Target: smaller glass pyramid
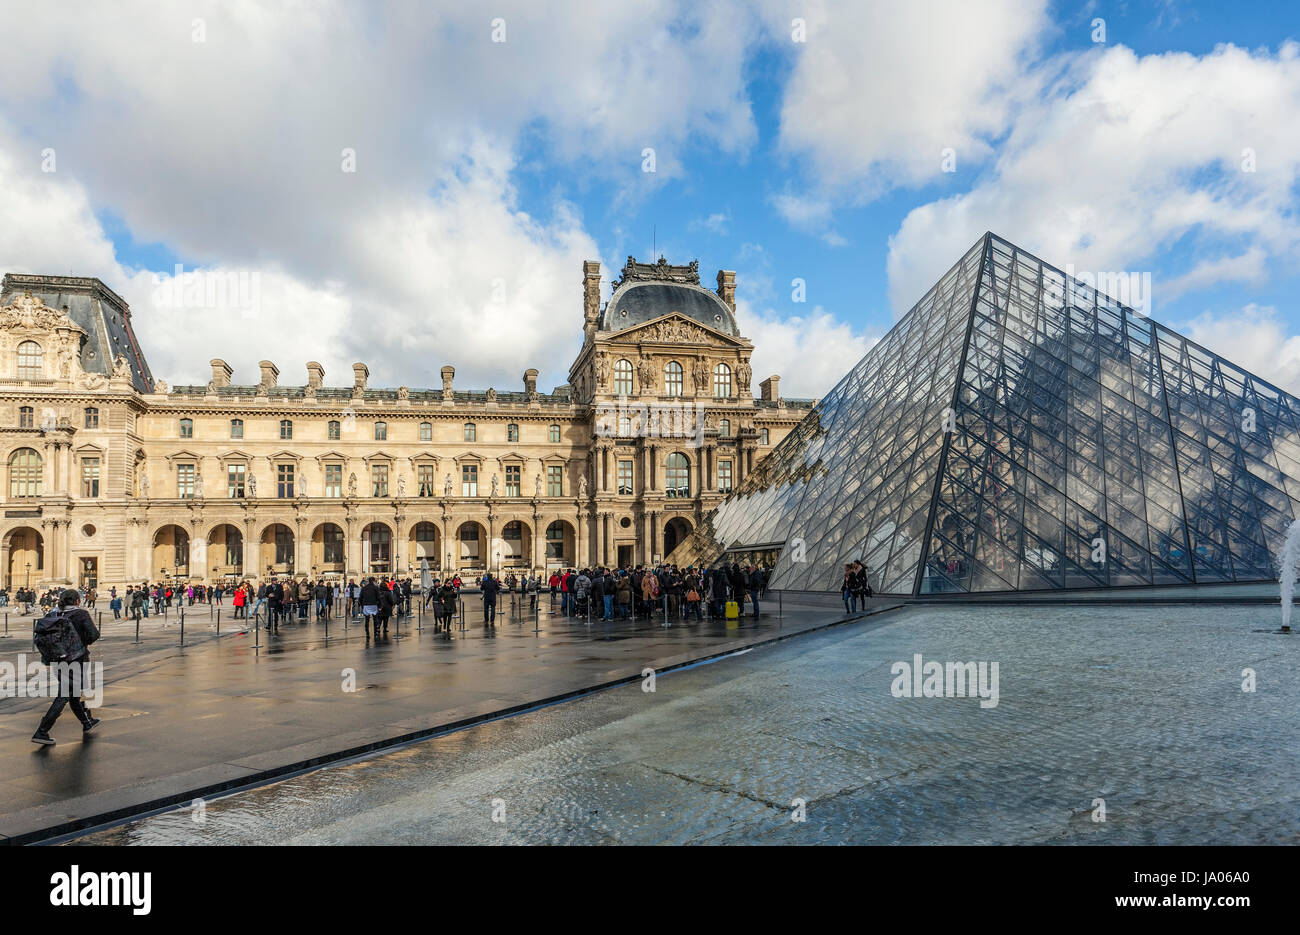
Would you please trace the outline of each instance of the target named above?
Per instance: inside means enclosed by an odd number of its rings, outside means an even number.
[[[1101,588],[1272,580],[1275,554],[1300,503],[1300,401],[990,233],[973,246],[670,558],[679,563],[716,560],[725,553],[779,547],[772,587],[837,592],[846,562],[862,560],[876,592],[905,595]]]

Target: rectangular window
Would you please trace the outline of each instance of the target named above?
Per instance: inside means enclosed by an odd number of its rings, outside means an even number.
[[[563,467],[559,465],[552,465],[547,467],[547,474],[548,496],[555,497],[563,496]]]
[[[281,464],[276,466],[277,488],[277,498],[294,498],[294,465],[290,464]]]
[[[477,497],[477,472],[478,470],[476,465],[462,465],[462,496],[467,497]]]
[[[180,438],[193,438],[193,423],[191,419],[185,418],[180,420]]]
[[[327,436],[328,440],[340,440],[340,422],[335,420],[328,421],[327,430]]]
[[[344,556],[344,537],[343,530],[337,526],[332,524],[326,526],[323,533],[323,563],[328,564],[341,564],[345,561]]]
[[[195,491],[195,482],[196,466],[192,464],[178,464],[177,469],[177,480],[178,498],[193,498]]]
[[[232,419],[231,422],[230,437],[233,439],[242,439],[244,436],[244,424],[242,419]]]
[[[341,498],[343,494],[343,464],[325,464],[324,469],[324,497]]]
[[[19,428],[29,429],[34,427],[34,407],[22,406],[19,410]]]
[[[388,482],[389,478],[389,469],[387,465],[375,465],[372,469],[372,496],[377,497],[387,497],[389,488]]]
[[[561,430],[559,425],[551,425],[548,431],[548,435],[550,443],[559,443],[561,440]]]
[[[476,425],[473,423],[466,423],[464,426],[464,441],[472,442],[476,440]]]
[[[279,424],[280,426],[280,438],[283,440],[291,440],[293,437],[293,424],[291,420],[281,420]]]
[[[619,495],[631,495],[634,493],[633,484],[634,479],[633,468],[633,461],[627,460],[620,460],[617,464],[617,491]]]
[[[228,498],[236,499],[245,497],[246,464],[233,464],[228,466]]]
[[[728,460],[720,460],[718,463],[718,491],[724,493],[729,493],[732,489],[732,462]]]
[[[519,442],[519,432],[518,425],[513,423],[507,425],[507,442]]]
[[[507,465],[505,469],[505,493],[507,497],[516,497],[520,496],[521,481],[521,466],[517,465]]]
[[[387,439],[387,425],[383,422],[376,422],[374,426],[374,434],[375,440],[380,441]]]
[[[292,566],[294,559],[294,539],[293,534],[285,525],[276,525],[275,534],[275,564]],[[293,466],[289,466],[291,472]]]
[[[85,429],[97,429],[99,426],[99,409],[94,407],[85,408]]]
[[[100,468],[100,459],[96,457],[82,458],[82,496],[88,498],[97,498],[99,494]]]
[[[418,465],[417,470],[418,496],[423,497],[431,497],[436,496],[434,468],[432,465]]]

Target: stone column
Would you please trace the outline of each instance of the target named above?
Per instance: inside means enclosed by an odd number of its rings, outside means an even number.
[[[243,534],[243,576],[255,580],[260,580],[262,570],[258,568],[259,558],[259,542],[255,537],[255,517],[245,517],[242,522],[244,527]]]
[[[295,528],[295,553],[294,573],[295,577],[310,576],[312,571],[311,552],[311,534],[308,528],[307,517],[297,514],[294,518]]]
[[[533,517],[533,525],[535,533],[533,539],[533,563],[535,569],[545,569],[545,530],[541,515],[534,510]]]
[[[359,521],[354,517],[350,515],[344,517],[345,529],[346,553],[346,576],[359,578],[363,573],[361,558],[360,528]]]

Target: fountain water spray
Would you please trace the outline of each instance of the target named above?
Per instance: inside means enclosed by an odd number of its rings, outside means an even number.
[[[1300,560],[1300,520],[1296,520],[1289,526],[1284,543],[1280,560],[1281,565],[1279,578],[1282,615],[1282,632],[1290,632],[1290,620],[1295,590],[1297,565]]]

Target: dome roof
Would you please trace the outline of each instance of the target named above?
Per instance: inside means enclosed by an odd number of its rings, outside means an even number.
[[[733,311],[718,295],[700,286],[688,283],[651,281],[626,283],[618,288],[602,313],[600,330],[609,331],[624,330],[670,314],[679,314],[728,335],[740,337]]]

